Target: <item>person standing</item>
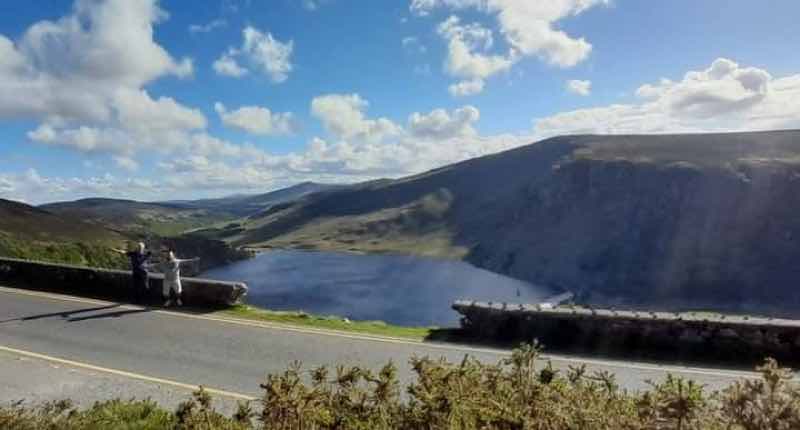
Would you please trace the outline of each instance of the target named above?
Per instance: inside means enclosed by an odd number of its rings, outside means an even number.
[[[144,243],[140,242],[135,250],[129,251],[114,249],[117,252],[126,255],[130,261],[132,276],[132,296],[134,303],[145,303],[149,290],[149,275],[147,270],[148,262],[152,255],[151,251],[146,251],[146,247]]]
[[[163,296],[165,301],[164,306],[169,308],[173,303],[173,296],[176,303],[178,307],[183,305],[182,298],[182,288],[180,274],[180,270],[181,264],[191,262],[198,261],[200,258],[184,259],[177,259],[173,251],[171,250],[166,252],[166,260],[160,265],[164,275],[163,290]]]

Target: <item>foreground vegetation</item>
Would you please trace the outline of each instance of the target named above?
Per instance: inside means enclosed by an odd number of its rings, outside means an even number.
[[[127,258],[111,250],[110,244],[85,242],[57,242],[15,239],[0,232],[0,256],[14,258],[64,264],[70,264],[91,267],[99,267],[113,269],[124,269],[128,267]]]
[[[426,358],[412,358],[410,362],[417,378],[407,387],[407,396],[403,399],[395,365],[389,363],[377,373],[357,367],[338,366],[333,372],[324,367],[304,372],[297,363],[281,374],[269,375],[262,385],[264,396],[255,404],[241,404],[233,416],[227,418],[214,410],[210,396],[201,390],[174,412],[165,411],[150,401],[112,401],[96,404],[88,410],[76,410],[67,402],[57,402],[34,408],[14,405],[0,409],[0,428],[13,430],[122,428],[129,429],[470,429],[706,429],[717,430],[800,429],[800,389],[791,382],[791,372],[769,359],[758,369],[762,378],[740,381],[722,392],[709,393],[692,381],[670,376],[665,380],[651,385],[651,390],[633,393],[620,389],[610,373],[587,374],[585,367],[574,367],[563,373],[538,362],[539,350],[536,346],[523,346],[502,362],[491,366],[468,358],[457,364]]]
[[[345,318],[334,316],[323,316],[313,315],[300,311],[271,311],[247,305],[239,305],[219,312],[222,316],[230,316],[239,318],[320,329],[351,332],[387,337],[394,337],[420,341],[429,337],[436,328],[416,327],[407,327],[388,324],[382,321],[351,321]]]

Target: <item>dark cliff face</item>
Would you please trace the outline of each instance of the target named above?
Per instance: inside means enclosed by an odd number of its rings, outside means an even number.
[[[558,286],[580,293],[583,299],[593,303],[729,309],[800,314],[800,201],[800,164],[793,155],[770,156],[771,148],[759,148],[758,142],[747,142],[726,149],[725,135],[714,135],[708,141],[693,136],[696,145],[707,144],[706,153],[718,152],[709,158],[678,151],[671,153],[671,159],[646,159],[653,149],[642,148],[637,151],[641,157],[573,156],[554,164],[546,177],[518,187],[517,197],[506,201],[501,212],[506,214],[494,229],[472,229],[471,240],[479,244],[468,258],[477,265],[530,281]],[[788,133],[779,141],[785,150],[800,153],[800,133]]]
[[[727,309],[800,315],[800,178],[800,131],[749,133],[639,136],[568,136],[555,138],[505,152],[464,162],[408,178],[355,187],[304,200],[274,213],[238,238],[243,244],[249,241],[269,244],[275,237],[304,245],[302,232],[320,233],[335,238],[342,226],[350,228],[357,220],[364,231],[350,246],[382,240],[370,232],[370,220],[392,209],[407,216],[409,208],[431,196],[447,196],[445,208],[434,227],[452,232],[452,245],[469,249],[465,258],[475,265],[535,283],[564,288],[580,293],[580,298],[593,303],[623,303],[630,306]],[[334,219],[342,222],[321,233],[311,227]],[[405,229],[402,234],[414,234],[413,229]]]

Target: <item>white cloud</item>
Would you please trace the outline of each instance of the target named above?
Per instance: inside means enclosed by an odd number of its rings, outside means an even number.
[[[145,154],[179,159],[191,154],[242,164],[250,157],[261,156],[263,152],[249,145],[239,145],[216,138],[206,133],[207,119],[198,109],[190,108],[168,96],[153,96],[143,87],[162,76],[184,77],[191,73],[192,63],[190,59],[175,60],[153,40],[153,26],[167,17],[154,0],[77,0],[70,15],[56,21],[42,21],[30,27],[16,43],[0,35],[0,119],[20,118],[39,121],[39,125],[27,133],[28,139],[35,144],[72,151],[99,158],[97,165],[107,160],[109,165],[129,173],[139,168],[138,156]],[[115,187],[132,187],[130,192],[155,193],[160,191],[139,186],[152,182],[137,180],[138,186],[119,179],[111,181],[40,177],[35,171],[24,177],[3,176],[4,188],[8,195],[9,184],[15,184],[15,197],[22,197],[38,186],[46,196],[77,196],[82,193],[116,195]],[[288,117],[284,114],[272,114],[273,131],[285,131]],[[259,52],[257,39],[247,46],[253,53]]]
[[[233,57],[236,51],[234,50],[224,54],[212,64],[213,70],[218,74],[224,76],[237,78],[242,77],[248,74],[248,70],[240,66]]]
[[[484,27],[477,23],[462,25],[459,18],[455,16],[451,16],[437,27],[437,33],[448,41],[448,53],[444,67],[446,72],[450,75],[462,79],[461,83],[451,86],[450,92],[457,95],[469,95],[481,92],[483,88],[483,80],[497,73],[508,70],[514,63],[512,56],[492,55],[483,54],[492,48],[494,41],[491,30]]]
[[[357,95],[326,95],[316,99],[316,113],[330,133],[330,140],[314,137],[303,151],[276,156],[252,145],[235,145],[202,132],[188,131],[166,135],[159,139],[161,151],[179,151],[177,156],[161,158],[158,179],[104,177],[75,180],[68,178],[48,178],[35,175],[33,179],[1,175],[0,195],[13,198],[37,188],[36,198],[45,201],[92,196],[122,197],[152,200],[171,198],[178,194],[185,198],[211,196],[243,192],[261,192],[305,180],[332,182],[354,182],[383,177],[400,177],[446,164],[511,148],[532,141],[528,137],[511,135],[479,136],[474,127],[480,116],[478,109],[468,105],[454,110],[435,109],[428,113],[412,113],[408,119],[407,130],[384,118],[374,119],[366,117],[365,113],[368,102]],[[80,143],[86,152],[108,151],[115,166],[123,171],[136,168],[138,163],[128,149],[143,144],[129,139],[129,134],[114,135],[115,130],[97,129],[60,129],[44,125],[31,133],[31,137],[55,146],[71,140]]]
[[[285,81],[293,68],[290,59],[293,49],[293,41],[284,43],[277,40],[269,33],[265,34],[252,27],[247,27],[244,31],[244,38],[243,51],[246,52],[252,62],[261,68],[273,81],[277,83]]]
[[[557,21],[580,14],[594,6],[608,4],[610,0],[560,0],[538,1],[504,0],[411,0],[410,11],[419,16],[426,16],[438,8],[460,10],[471,8],[496,17],[499,30],[509,48],[504,54],[490,54],[493,43],[492,31],[478,24],[462,25],[458,17],[452,16],[438,26],[438,31],[448,42],[448,56],[445,62],[445,68],[453,76],[461,78],[463,82],[483,80],[498,72],[507,70],[524,57],[535,56],[552,65],[565,68],[574,66],[587,59],[593,46],[583,38],[575,38],[556,28]],[[468,91],[459,91],[458,84],[451,86],[451,92],[464,94]],[[472,85],[472,94],[478,93],[477,86]]]
[[[561,67],[571,67],[585,60],[591,51],[592,45],[583,38],[574,38],[562,31],[554,28],[555,23],[565,18],[577,15],[597,5],[608,4],[608,0],[553,0],[546,2],[528,2],[513,0],[489,0],[488,8],[497,14],[501,30],[510,44],[523,55],[535,55],[554,65]]]
[[[566,90],[571,93],[582,96],[589,96],[591,93],[591,87],[592,83],[588,80],[569,80],[566,84]]]
[[[206,24],[196,24],[190,25],[189,30],[190,33],[208,33],[217,29],[227,26],[227,21],[223,19],[216,19]]]
[[[258,70],[265,75],[274,83],[281,83],[287,80],[293,68],[291,61],[294,44],[292,40],[285,42],[278,41],[270,32],[265,33],[249,25],[243,31],[243,42],[240,48],[230,48],[214,62],[213,67],[217,73],[225,76],[240,77],[247,73],[247,69],[240,66],[236,59],[245,58],[251,67]]]
[[[13,200],[36,204],[61,200],[69,200],[91,196],[102,196],[128,198],[134,195],[145,195],[152,196],[163,195],[159,190],[159,186],[147,180],[136,178],[122,179],[107,173],[103,175],[83,178],[71,177],[49,177],[43,176],[35,169],[29,169],[21,174],[0,174],[0,196]]]
[[[296,128],[294,117],[291,112],[283,113],[273,113],[267,108],[256,106],[245,106],[233,111],[227,111],[224,105],[219,102],[215,104],[215,109],[226,126],[241,129],[253,134],[260,135],[286,135],[293,134]]]
[[[408,123],[408,130],[413,136],[434,139],[447,139],[455,137],[477,135],[473,125],[480,119],[480,113],[478,109],[473,106],[467,105],[452,112],[452,115],[443,109],[436,109],[427,114],[414,113],[409,116]]]
[[[184,77],[191,75],[193,68],[191,59],[175,60],[153,40],[153,26],[166,18],[166,13],[159,9],[155,0],[109,0],[103,1],[77,0],[70,15],[55,21],[40,21],[28,28],[16,44],[4,36],[0,36],[0,117],[45,119],[53,121],[106,121],[112,114],[110,103],[117,88],[138,88],[160,77],[169,75]]]
[[[535,133],[542,137],[561,134],[580,133],[659,133],[762,130],[800,127],[800,74],[781,78],[774,78],[765,70],[749,67],[742,67],[729,59],[719,58],[704,70],[687,72],[681,81],[663,79],[657,83],[641,85],[636,92],[642,102],[633,104],[621,104],[566,112],[535,120]]]
[[[444,7],[455,9],[478,8],[485,8],[486,4],[486,0],[412,0],[409,9],[414,15],[425,16],[429,15],[431,11],[437,8]]]
[[[471,80],[466,80],[451,84],[448,88],[449,93],[454,96],[459,97],[468,96],[478,94],[482,92],[484,88],[485,83],[483,79],[473,79]]]
[[[47,145],[72,149],[86,153],[103,153],[130,156],[136,152],[137,144],[130,135],[123,131],[113,128],[99,128],[84,126],[68,129],[56,129],[48,124],[43,124],[27,134],[28,138],[35,142]]]
[[[365,140],[373,142],[382,140],[400,133],[402,129],[390,120],[385,118],[380,118],[375,120],[367,119],[364,113],[369,104],[357,94],[331,94],[313,98],[311,108],[312,115],[321,120],[326,130],[338,138],[346,140],[350,139]]]
[[[206,119],[200,111],[183,106],[170,97],[160,97],[156,99],[151,98],[146,90],[134,90],[123,88],[117,91],[113,98],[112,105],[116,111],[119,122],[125,129],[142,131],[175,130],[183,130],[204,129],[207,124]]]
[[[19,118],[42,121],[38,127],[26,135],[32,142],[83,152],[110,154],[128,159],[122,163],[130,169],[135,153],[170,146],[161,142],[174,140],[173,135],[206,128],[206,119],[200,111],[186,107],[169,97],[152,98],[143,87],[158,78],[169,75],[184,77],[190,74],[193,68],[191,59],[175,60],[153,40],[153,26],[167,17],[154,0],[76,0],[71,14],[56,21],[41,21],[28,28],[16,44],[0,35],[0,118]]]
[[[135,160],[131,158],[123,156],[113,156],[112,159],[118,167],[124,170],[132,172],[138,170],[140,164]]]

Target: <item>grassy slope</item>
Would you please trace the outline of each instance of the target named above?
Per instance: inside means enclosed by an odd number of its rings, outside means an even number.
[[[101,225],[136,235],[144,235],[175,236],[194,229],[205,228],[218,223],[223,223],[234,219],[234,215],[224,212],[219,212],[201,208],[186,208],[157,203],[147,203],[125,200],[103,199],[85,199],[72,202],[53,203],[41,207],[46,210],[54,213],[71,217],[86,219]]]
[[[109,248],[123,246],[126,238],[118,233],[100,226],[79,219],[61,215],[20,203],[0,199],[0,255],[9,257],[103,267],[118,268],[125,267],[125,258],[113,252]]]

